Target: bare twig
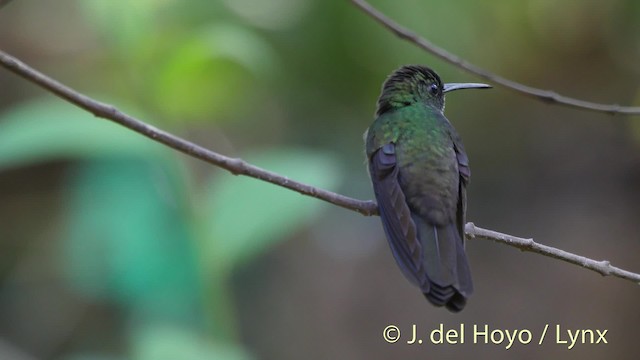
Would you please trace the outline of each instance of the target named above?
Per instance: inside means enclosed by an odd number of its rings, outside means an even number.
[[[536,88],[524,85],[500,76],[477,66],[453,54],[442,48],[437,46],[426,39],[403,27],[372,6],[364,0],[349,0],[364,12],[400,38],[405,40],[438,57],[443,60],[492,83],[500,85],[508,89],[529,97],[549,103],[553,103],[570,107],[612,114],[640,115],[640,107],[626,107],[615,104],[611,105],[590,102],[561,95],[555,92]]]
[[[640,284],[640,274],[633,273],[613,266],[607,260],[597,261],[555,248],[537,243],[532,239],[521,238],[477,227],[471,221],[465,225],[465,232],[468,238],[478,238],[490,240],[515,247],[523,251],[532,252],[574,264],[599,273],[604,276],[613,276],[629,280],[634,282]]]
[[[344,208],[356,211],[369,216],[377,213],[377,205],[372,201],[362,201],[294,181],[280,175],[258,167],[237,158],[231,158],[212,151],[148,124],[121,112],[113,106],[99,102],[77,92],[37,71],[15,58],[0,50],[0,61],[2,66],[29,81],[34,83],[73,104],[101,118],[108,119],[147,137],[193,157],[225,169],[235,175],[243,175],[263,180],[289,189],[297,192],[323,200]]]
[[[4,7],[6,5],[13,0],[0,0],[0,8]]]
[[[329,191],[298,182],[248,163],[238,158],[231,158],[206,149],[186,140],[152,126],[121,112],[114,107],[94,100],[54,80],[30,67],[12,56],[0,51],[0,65],[10,71],[75,105],[97,116],[117,123],[149,138],[193,157],[227,170],[235,175],[243,175],[266,181],[362,214],[367,216],[378,215],[377,204],[373,201],[366,201],[354,199]],[[608,261],[597,261],[586,258],[558,249],[535,243],[530,239],[524,239],[476,227],[473,223],[468,223],[465,230],[467,238],[477,238],[490,240],[516,247],[522,250],[533,252],[581,266],[604,275],[609,275],[640,283],[640,275],[611,266]]]

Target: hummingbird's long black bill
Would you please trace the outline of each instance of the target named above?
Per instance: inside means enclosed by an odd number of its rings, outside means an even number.
[[[443,92],[445,93],[456,90],[465,89],[472,89],[476,88],[478,89],[491,88],[492,86],[486,84],[478,83],[448,83],[443,85]]]

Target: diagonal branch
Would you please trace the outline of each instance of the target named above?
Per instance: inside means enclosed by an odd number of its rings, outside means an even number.
[[[112,106],[99,102],[68,87],[58,82],[30,67],[19,60],[0,50],[0,65],[10,71],[75,105],[99,117],[112,121],[153,140],[198,159],[227,170],[235,175],[243,175],[266,181],[347,209],[355,211],[367,216],[378,215],[377,204],[373,201],[366,201],[354,199],[346,196],[298,182],[248,163],[238,158],[231,158],[217,153],[150,125],[124,113]],[[640,274],[634,273],[611,266],[608,261],[598,261],[583,257],[558,249],[536,243],[531,239],[520,238],[477,227],[472,223],[468,223],[465,229],[467,238],[477,238],[490,240],[571,263],[599,273],[604,276],[609,275],[640,283]]]
[[[594,260],[565,251],[560,249],[537,243],[533,239],[521,238],[477,227],[473,223],[469,222],[465,227],[466,238],[477,238],[489,240],[509,245],[524,251],[536,253],[580,266],[598,273],[604,276],[613,276],[629,280],[634,282],[640,284],[640,275],[611,265],[609,261],[605,260],[600,261]]]
[[[4,7],[6,5],[13,0],[0,0],[0,8]]]
[[[640,107],[626,107],[615,104],[611,105],[590,102],[561,95],[555,92],[527,86],[495,74],[477,66],[453,54],[442,48],[437,46],[426,39],[403,27],[372,6],[364,0],[349,0],[355,5],[368,15],[397,36],[411,43],[445,61],[450,63],[455,66],[490,82],[501,86],[524,96],[530,97],[542,101],[575,108],[607,113],[614,115],[618,114],[633,115],[640,115]]]
[[[362,201],[294,181],[280,175],[247,163],[241,159],[228,157],[209,150],[186,140],[141,121],[120,111],[112,106],[95,100],[77,92],[30,67],[19,60],[0,50],[0,65],[12,72],[98,117],[110,120],[160,143],[198,159],[227,170],[235,175],[243,175],[256,178],[310,196],[329,202],[341,207],[356,211],[368,216],[377,214],[377,205],[372,201]]]

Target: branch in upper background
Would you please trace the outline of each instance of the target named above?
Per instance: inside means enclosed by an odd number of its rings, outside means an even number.
[[[6,5],[12,1],[13,0],[0,0],[0,8],[4,7]]]
[[[117,123],[149,138],[188,155],[227,170],[235,175],[244,175],[272,183],[292,190],[368,216],[378,215],[377,204],[373,201],[364,201],[350,198],[346,196],[298,182],[248,163],[240,159],[225,156],[204,148],[170,133],[166,132],[121,112],[113,106],[99,102],[68,87],[50,78],[0,50],[0,65],[10,71],[75,105],[97,116]],[[477,238],[490,240],[571,263],[597,272],[603,275],[609,275],[640,283],[640,275],[611,266],[608,261],[598,261],[579,256],[562,250],[536,243],[531,239],[520,238],[477,227],[472,223],[468,223],[465,228],[466,238]]]
[[[379,11],[364,0],[349,0],[363,11],[397,36],[412,43],[437,57],[481,78],[493,83],[497,84],[522,95],[546,102],[553,103],[570,107],[612,114],[640,115],[640,107],[628,107],[617,105],[611,105],[595,103],[564,96],[552,91],[544,90],[524,85],[502,77],[477,66],[435,45],[426,39],[403,27]]]

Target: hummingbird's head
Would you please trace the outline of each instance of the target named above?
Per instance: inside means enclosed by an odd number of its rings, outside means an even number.
[[[490,88],[491,86],[485,84],[467,83],[459,83],[443,84],[439,76],[432,70],[424,66],[418,65],[406,65],[392,72],[383,85],[381,94],[378,100],[378,106],[376,114],[379,115],[391,110],[409,106],[415,103],[423,103],[432,107],[440,111],[444,111],[444,94],[450,91],[469,88]]]

